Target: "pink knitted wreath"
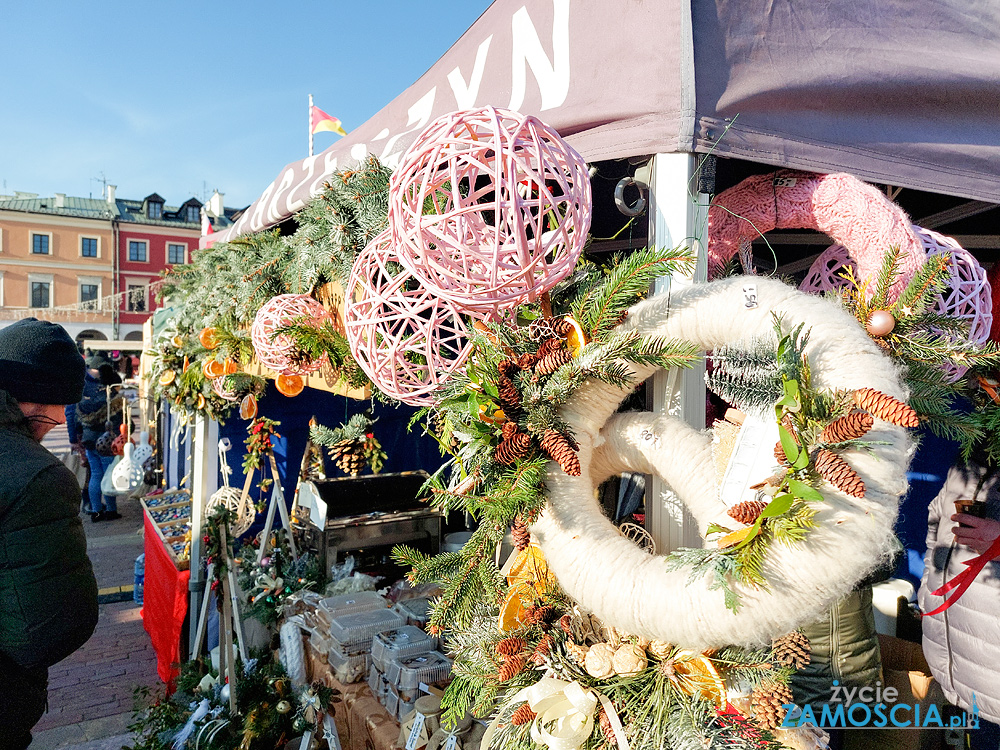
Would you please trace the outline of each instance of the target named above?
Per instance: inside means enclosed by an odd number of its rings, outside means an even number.
[[[946,252],[951,254],[950,275],[945,291],[938,297],[934,310],[941,314],[967,321],[970,326],[968,340],[975,345],[983,344],[989,339],[993,320],[993,304],[991,290],[986,273],[974,256],[959,245],[954,239],[914,225],[915,230],[928,257]],[[832,245],[816,258],[799,288],[806,292],[821,293],[843,287],[847,282],[840,274],[849,267],[857,273],[856,264],[842,245]],[[945,369],[953,380],[957,380],[968,368],[950,366]]]
[[[389,233],[386,229],[359,254],[355,261],[345,294],[345,329],[352,354],[363,370],[386,395],[413,406],[433,404],[432,394],[456,371],[463,366],[471,350],[470,336],[461,315],[454,305],[433,293],[401,266],[393,253]]]
[[[552,129],[534,117],[507,110],[484,107],[445,115],[428,126],[408,149],[390,180],[388,218],[396,253],[404,266],[434,292],[465,310],[484,312],[515,307],[540,295],[572,272],[585,243],[591,220],[591,188],[585,160]]]
[[[274,335],[275,331],[299,320],[318,327],[332,319],[320,303],[308,295],[292,294],[283,294],[270,299],[257,313],[251,327],[251,339],[256,356],[262,365],[280,374],[291,375],[307,374],[320,369],[326,359],[326,355],[312,362],[302,362],[292,356],[299,351],[294,341],[286,335]]]
[[[780,170],[772,174],[753,176],[718,195],[710,206],[708,214],[708,255],[710,276],[717,275],[738,251],[742,242],[751,241],[774,228],[807,228],[824,232],[845,248],[855,261],[862,279],[873,278],[878,271],[887,248],[897,245],[903,252],[901,277],[892,289],[897,295],[925,260],[925,254],[921,242],[904,212],[877,189],[846,173],[822,175],[791,170]]]

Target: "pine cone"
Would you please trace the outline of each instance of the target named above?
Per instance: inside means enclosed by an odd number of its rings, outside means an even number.
[[[779,683],[772,683],[762,686],[753,691],[750,699],[753,713],[759,726],[765,729],[775,729],[782,723],[785,713],[783,705],[793,702],[793,696],[788,687]]]
[[[504,361],[510,363],[511,367],[501,367],[497,383],[498,396],[498,400],[502,408],[509,418],[514,419],[521,409],[520,407],[522,399],[520,392],[517,387],[512,378],[517,369],[516,365],[508,360]]]
[[[803,668],[811,662],[810,642],[805,634],[797,630],[772,641],[772,651],[774,660],[780,665],[798,670]]]
[[[728,515],[743,524],[750,525],[754,523],[767,505],[766,502],[759,500],[747,500],[739,503],[727,510]]]
[[[560,618],[559,623],[560,628],[568,635],[572,636],[573,631],[572,628],[572,615],[566,614]]]
[[[495,449],[494,453],[494,457],[499,463],[506,464],[512,464],[527,457],[531,454],[532,446],[532,442],[530,436],[521,432],[517,432],[511,438],[503,440]]]
[[[514,711],[511,717],[511,724],[517,726],[527,724],[531,722],[536,718],[537,714],[530,708],[529,704],[525,702]]]
[[[553,607],[545,605],[540,606],[531,606],[525,611],[524,618],[525,625],[545,625],[551,622],[554,618],[556,611]]]
[[[330,454],[336,466],[345,473],[356,477],[366,464],[363,441],[359,439],[347,439],[334,444],[330,449]]]
[[[610,746],[615,747],[618,743],[608,714],[602,709],[599,715],[599,724],[606,742]]]
[[[557,462],[565,473],[571,476],[581,476],[581,465],[578,457],[569,440],[561,433],[554,429],[549,429],[545,433],[539,445],[551,459]]]
[[[859,498],[864,498],[866,489],[864,482],[849,464],[840,456],[826,449],[822,449],[818,451],[814,469],[825,479],[847,494]]]
[[[524,520],[519,515],[515,520],[512,529],[512,537],[514,546],[517,551],[522,551],[530,544],[530,533]]]
[[[554,372],[560,367],[573,359],[572,353],[565,349],[559,349],[538,359],[534,371],[536,376],[543,377]]]
[[[510,439],[518,430],[518,425],[511,421],[505,421],[501,427],[501,434],[503,439]]]
[[[873,416],[866,411],[856,410],[831,422],[823,429],[820,439],[823,443],[832,444],[845,442],[863,437],[873,427]]]
[[[537,359],[537,354],[525,353],[518,357],[516,364],[522,370],[528,370],[534,365]]]
[[[779,465],[784,465],[788,463],[788,460],[782,445],[780,441],[775,443],[774,452],[774,456]]]
[[[916,412],[908,405],[886,394],[871,388],[864,388],[854,391],[854,401],[860,408],[870,412],[874,416],[890,423],[905,427],[916,427],[920,424]]]
[[[527,663],[524,656],[517,656],[505,657],[504,661],[500,668],[498,677],[501,682],[510,680],[522,671]]]
[[[558,337],[544,340],[540,345],[536,355],[536,362],[553,353],[564,349],[564,341]]]
[[[536,666],[541,666],[545,664],[546,658],[550,651],[554,641],[550,634],[545,634],[532,654],[532,663]]]
[[[496,652],[501,655],[507,657],[515,656],[523,652],[526,648],[526,644],[524,640],[518,637],[507,637],[497,643],[496,648]]]
[[[565,337],[573,327],[565,318],[555,317],[542,317],[531,322],[528,327],[529,336],[534,340],[545,339],[553,337]]]

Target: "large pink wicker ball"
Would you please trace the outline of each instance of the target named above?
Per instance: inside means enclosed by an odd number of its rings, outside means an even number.
[[[354,358],[369,377],[387,395],[410,405],[421,406],[433,403],[433,395],[455,371],[463,366],[471,350],[470,336],[460,313],[454,305],[432,292],[399,263],[391,248],[390,236],[387,229],[368,245],[355,261],[345,294],[345,321],[346,335]]]
[[[297,322],[318,327],[331,320],[331,316],[318,301],[307,295],[295,294],[283,294],[270,299],[257,313],[251,327],[251,340],[257,358],[262,365],[280,374],[291,375],[307,374],[319,370],[327,356],[311,362],[303,362],[294,356],[299,352],[295,342],[286,335],[273,335],[276,330]]]
[[[402,264],[431,290],[465,310],[485,312],[515,307],[539,296],[573,271],[590,228],[592,202],[589,175],[583,158],[552,129],[534,117],[507,110],[484,107],[445,115],[428,126],[408,149],[390,180],[388,218],[395,250]]]
[[[228,374],[223,376],[211,379],[210,382],[212,388],[215,393],[225,400],[233,402],[239,400],[239,397],[234,389],[228,385],[229,378]]]
[[[984,270],[973,255],[960,246],[954,239],[924,228],[913,226],[928,257],[946,252],[951,254],[950,277],[943,293],[939,296],[934,310],[941,314],[967,321],[970,327],[968,338],[971,343],[978,345],[988,340],[993,319],[991,290]],[[848,266],[857,273],[856,265],[843,246],[835,244],[829,247],[814,261],[800,287],[804,291],[818,293],[841,288],[848,282],[840,275]],[[949,366],[947,370],[953,380],[958,379],[968,368]]]

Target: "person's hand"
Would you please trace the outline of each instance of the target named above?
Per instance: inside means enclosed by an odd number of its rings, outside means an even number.
[[[972,549],[981,554],[986,552],[987,550],[1000,535],[1000,521],[988,518],[981,518],[967,513],[958,513],[951,516],[951,520],[963,524],[953,529],[955,541]]]

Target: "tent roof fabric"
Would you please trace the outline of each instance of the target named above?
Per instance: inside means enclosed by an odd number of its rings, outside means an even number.
[[[230,229],[210,236],[211,241],[226,240],[281,222],[303,206],[334,170],[352,165],[372,154],[394,167],[405,148],[432,119],[454,110],[489,104],[537,115],[560,132],[589,161],[671,152],[715,153],[778,166],[825,172],[846,171],[870,181],[1000,203],[1000,25],[1000,12],[990,0],[832,0],[822,3],[794,3],[789,0],[705,0],[675,3],[640,0],[495,0],[470,29],[415,83],[365,123],[319,155],[288,165]]]

